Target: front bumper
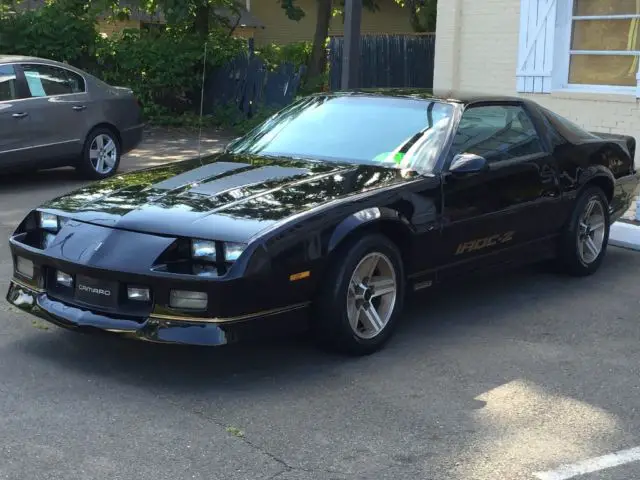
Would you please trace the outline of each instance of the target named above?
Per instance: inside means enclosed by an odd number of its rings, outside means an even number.
[[[78,306],[65,303],[48,296],[46,292],[27,285],[16,279],[12,279],[7,295],[7,301],[22,310],[63,328],[86,333],[106,333],[135,339],[160,343],[172,343],[193,345],[216,346],[302,331],[308,326],[301,316],[308,304],[304,303],[239,317],[198,319],[168,315],[154,314],[144,318],[129,318],[87,310]]]

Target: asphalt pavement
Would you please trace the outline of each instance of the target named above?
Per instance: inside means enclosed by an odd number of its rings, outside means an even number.
[[[348,480],[372,479],[453,480],[534,479],[561,466],[640,446],[640,347],[639,253],[612,247],[599,273],[581,280],[554,275],[534,266],[488,278],[469,280],[423,291],[408,304],[408,312],[391,344],[374,356],[352,359],[321,352],[297,338],[210,349],[159,345],[76,334],[36,321],[0,300],[0,479],[23,480],[185,480]],[[81,185],[71,170],[0,178],[0,288],[3,298],[12,272],[6,238],[27,211],[43,201]],[[194,138],[186,135],[173,138],[149,137],[138,151],[123,160],[125,170],[172,160],[194,153]],[[574,478],[620,480],[640,477],[640,462],[633,462]],[[225,143],[211,138],[202,144],[211,152]]]

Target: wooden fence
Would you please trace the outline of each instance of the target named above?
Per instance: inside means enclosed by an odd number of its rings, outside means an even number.
[[[304,73],[304,67],[296,71],[293,64],[283,64],[273,71],[269,71],[263,61],[254,55],[251,50],[246,54],[238,57],[230,63],[211,72],[205,82],[204,107],[204,114],[214,113],[216,106],[233,104],[238,106],[239,110],[248,118],[254,114],[257,108],[264,106],[271,108],[283,108],[294,100]]]
[[[435,34],[426,34],[420,35],[409,34],[405,35],[363,35],[361,41],[360,77],[359,86],[363,88],[383,88],[387,87],[408,88],[433,88],[435,44]],[[343,50],[344,39],[340,36],[330,37],[329,47],[330,83],[331,90],[339,90],[341,85]]]

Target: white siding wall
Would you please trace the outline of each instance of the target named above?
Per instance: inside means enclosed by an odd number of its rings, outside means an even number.
[[[455,91],[496,94],[517,95],[515,74],[517,61],[520,19],[520,2],[516,0],[448,0],[439,2],[436,38],[436,64],[434,86],[436,93]],[[633,135],[640,144],[640,104],[634,96],[619,95],[552,93],[548,94],[522,94],[563,115],[589,130]],[[457,16],[456,9],[459,4],[460,10]],[[640,159],[636,159],[636,164],[640,165]]]

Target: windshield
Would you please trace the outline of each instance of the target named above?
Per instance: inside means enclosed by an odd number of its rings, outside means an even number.
[[[358,164],[377,164],[420,171],[431,170],[443,143],[453,112],[453,105],[444,102],[407,98],[398,98],[358,95],[320,96],[307,97],[278,113],[232,145],[230,151],[234,153],[301,158],[336,161]]]

